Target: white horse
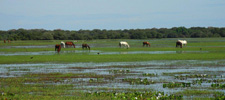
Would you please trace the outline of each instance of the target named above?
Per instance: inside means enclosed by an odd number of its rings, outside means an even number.
[[[119,42],[120,49],[123,45],[124,46],[128,48],[127,49],[130,47],[128,43],[124,41],[123,41]]]
[[[186,46],[187,45],[187,41],[185,40],[179,40],[177,41],[182,43],[182,45]]]
[[[64,48],[65,48],[65,44],[62,40],[60,45]]]

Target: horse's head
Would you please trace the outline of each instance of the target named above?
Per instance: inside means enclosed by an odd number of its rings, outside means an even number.
[[[90,46],[88,44],[88,48],[90,51]]]
[[[130,48],[129,44],[127,44],[127,48]]]

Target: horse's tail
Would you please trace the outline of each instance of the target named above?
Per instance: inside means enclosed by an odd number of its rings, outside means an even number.
[[[176,42],[176,48],[178,46],[178,42]]]
[[[121,43],[119,43],[120,49],[121,47]]]

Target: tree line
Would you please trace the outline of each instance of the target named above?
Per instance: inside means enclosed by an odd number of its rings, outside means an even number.
[[[103,29],[103,30],[98,29],[88,30],[83,30],[73,31],[57,29],[55,30],[35,29],[30,29],[30,30],[19,28],[21,29],[14,29],[6,31],[0,31],[0,40],[82,40],[103,39],[138,39],[159,38],[195,38],[216,37],[225,37],[225,28],[211,27],[193,27],[189,28],[181,27],[174,27],[172,28],[164,28],[138,29],[134,29],[114,30],[107,30]]]

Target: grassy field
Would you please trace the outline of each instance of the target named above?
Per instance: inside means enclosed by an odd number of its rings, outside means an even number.
[[[80,54],[78,53],[63,53],[57,54],[57,53],[50,55],[26,55],[4,56],[0,56],[1,61],[0,62],[1,64],[14,63],[30,63],[53,62],[67,63],[72,62],[123,62],[138,61],[161,60],[208,60],[225,59],[225,43],[224,38],[205,38],[201,39],[197,38],[195,39],[189,38],[187,47],[181,48],[175,48],[175,43],[177,39],[167,39],[133,40],[126,40],[132,47],[128,49],[118,47],[118,41],[122,40],[95,40],[87,41],[81,40],[74,44],[76,45],[80,45],[83,43],[87,43],[91,46],[91,50],[99,51],[100,55],[94,54],[88,54],[87,50],[83,50],[87,53]],[[0,52],[4,53],[21,52],[33,52],[50,51],[54,51],[54,44],[59,44],[61,40],[53,41],[12,41],[12,43],[1,43],[0,48],[1,46]],[[136,51],[140,52],[145,51],[171,51],[182,52],[193,51],[195,52],[187,53],[164,54],[127,54],[123,55],[119,54],[113,54],[101,55],[101,52],[131,52]],[[82,48],[78,47],[79,48],[62,48],[62,51],[82,51]],[[150,41],[152,47],[142,47],[142,41]],[[22,47],[18,48],[15,46],[43,46],[43,45],[47,46],[43,48],[32,48]],[[198,53],[204,51],[208,53]],[[69,40],[63,40],[66,41],[71,41]],[[11,48],[6,48],[8,46]]]

